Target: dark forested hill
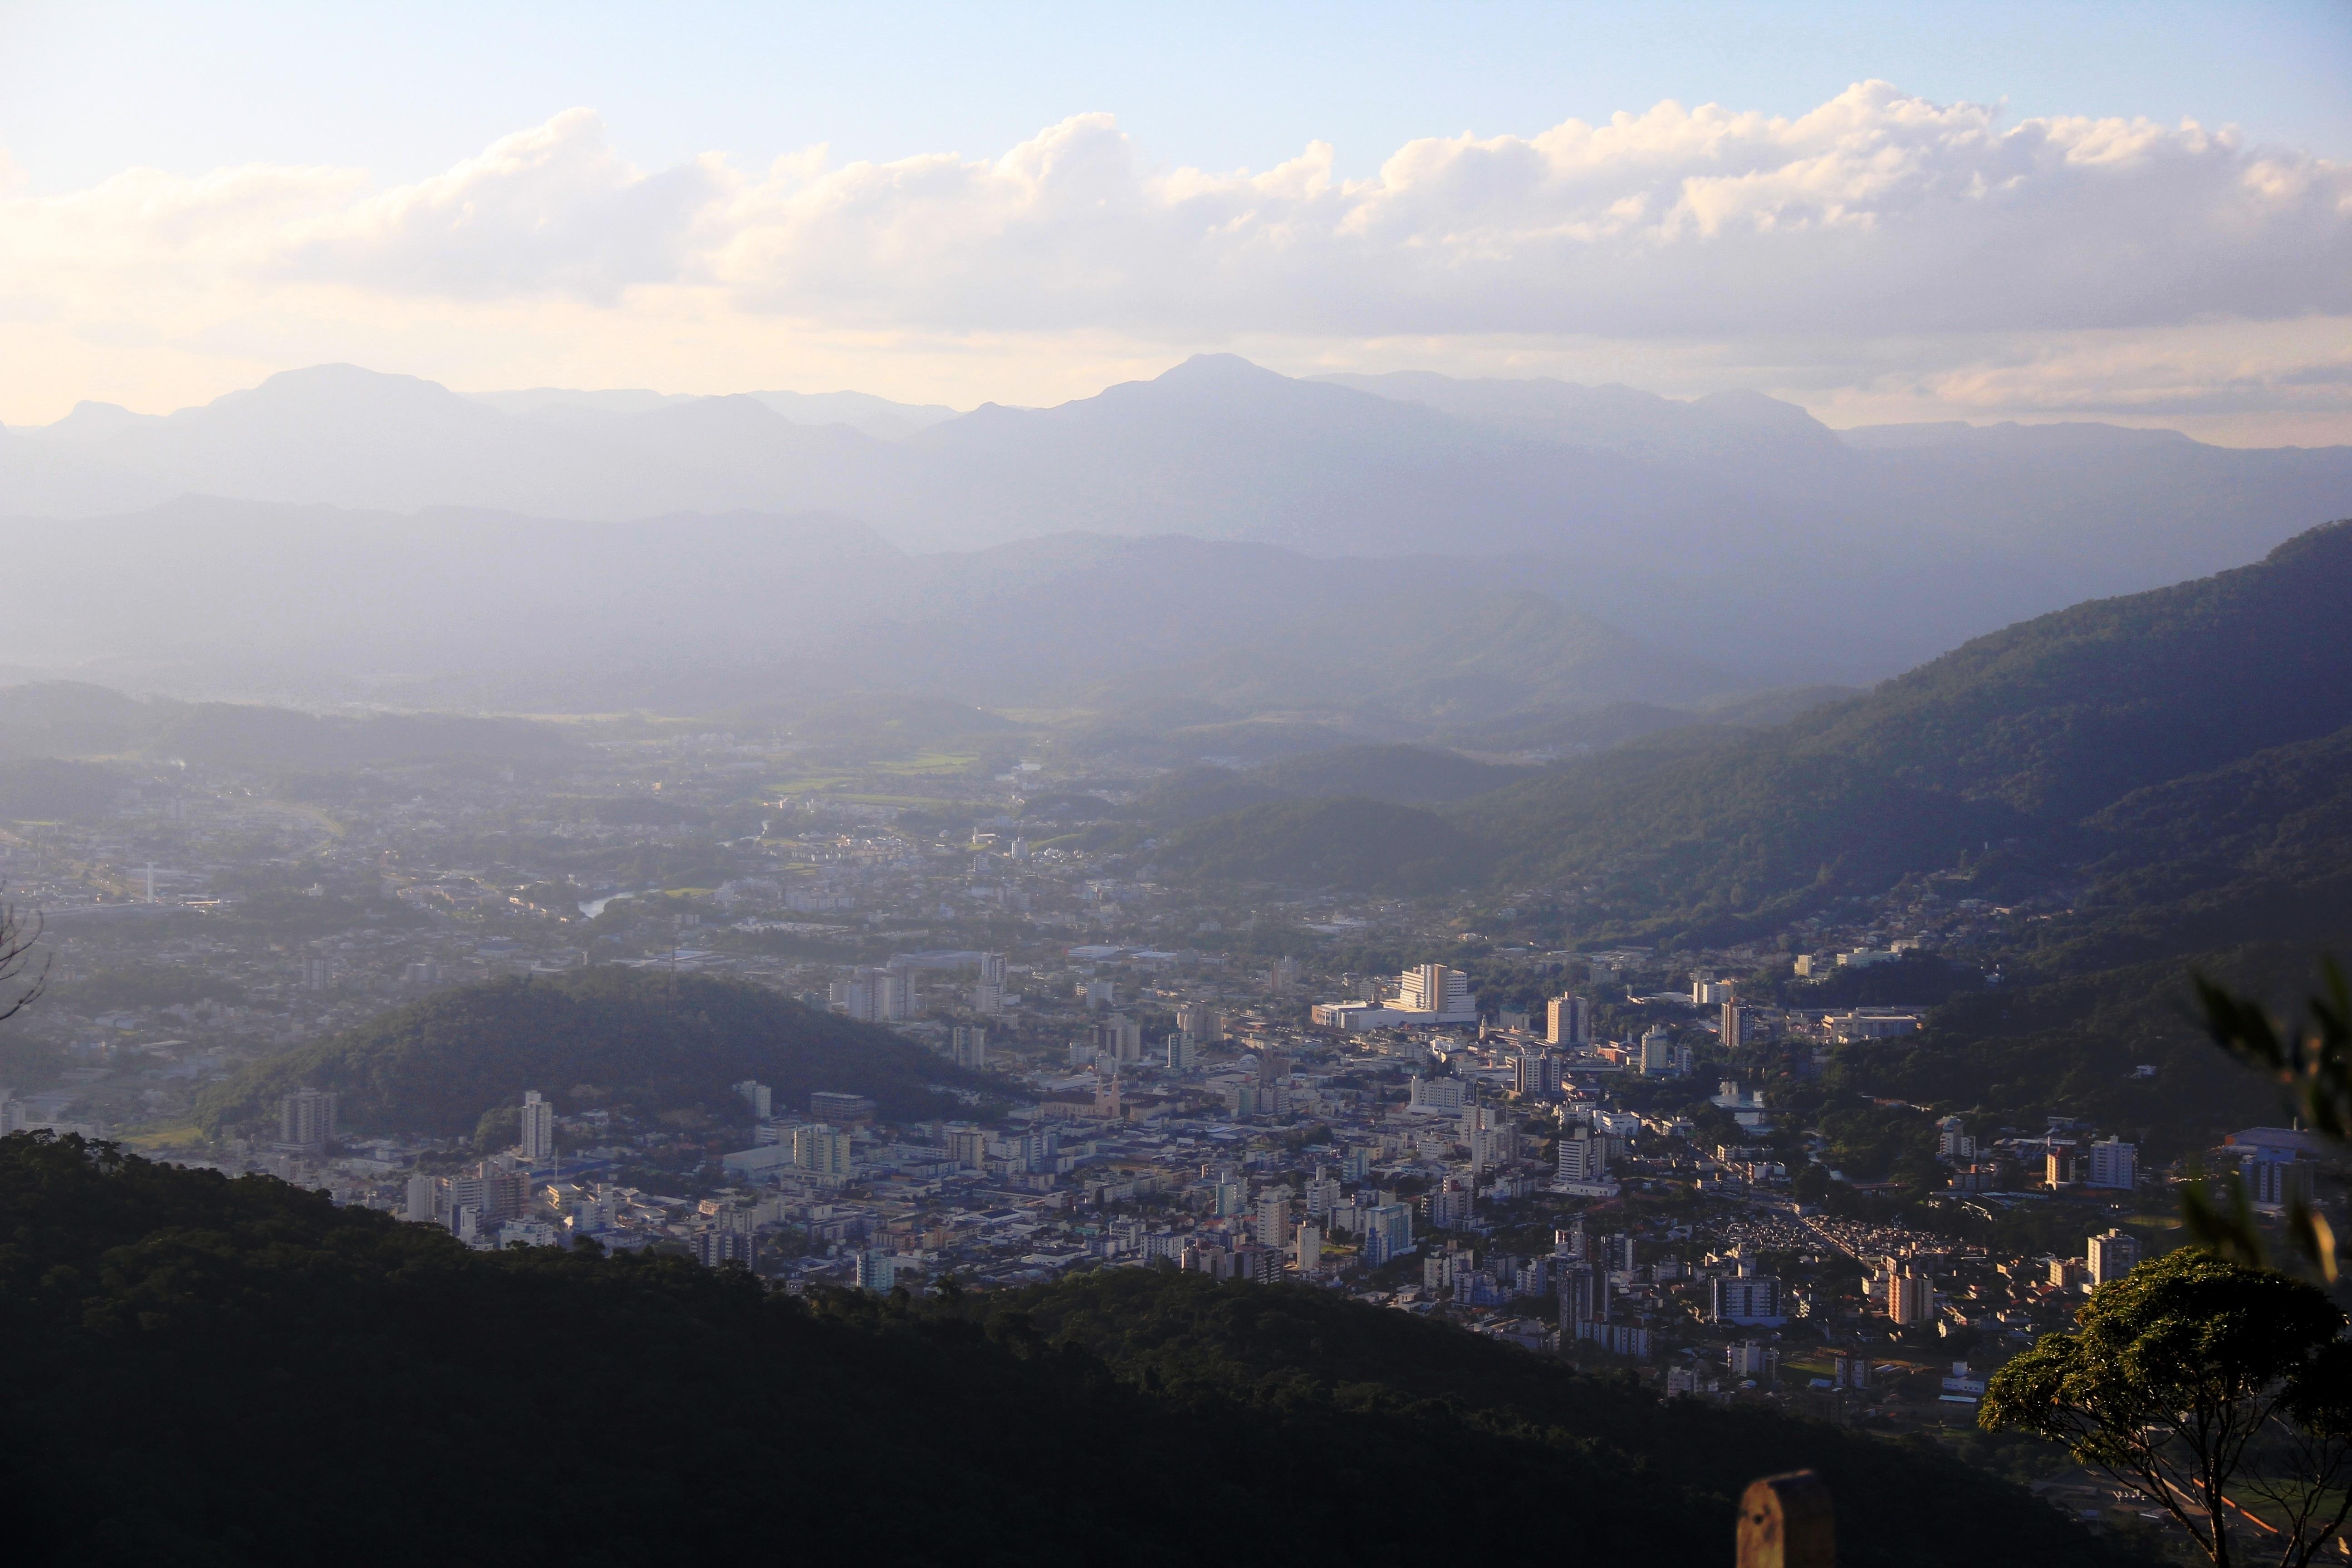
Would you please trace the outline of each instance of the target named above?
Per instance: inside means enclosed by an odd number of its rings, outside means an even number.
[[[524,721],[446,714],[373,714],[363,717],[320,716],[288,709],[226,702],[188,703],[163,698],[141,700],[82,682],[44,681],[0,688],[0,759],[58,759],[139,755],[153,759],[176,758],[236,767],[321,771],[456,760],[516,762],[561,760],[572,754],[571,743],[553,727]]]
[[[1281,800],[1253,805],[1179,827],[1160,841],[1157,853],[1160,862],[1205,879],[1432,892],[1482,876],[1487,858],[1483,846],[1429,810],[1354,796]]]
[[[1633,747],[1482,797],[1452,814],[1461,828],[1498,849],[1510,877],[1595,885],[1594,911],[1628,921],[1731,931],[1839,891],[1874,891],[1903,872],[1953,865],[1962,852],[2011,845],[2053,864],[2130,853],[2135,834],[2180,843],[2184,817],[2233,793],[2260,817],[2268,800],[2302,825],[2279,831],[2234,809],[2233,843],[2279,877],[2282,843],[2302,862],[2319,851],[2310,836],[2338,818],[2305,810],[2329,775],[2314,759],[2294,752],[2352,723],[2352,525],[2338,522],[2295,538],[2257,564],[2147,594],[2086,604],[1979,638],[1867,694],[1693,757]],[[2126,797],[2170,784],[2179,787],[2125,805]]]
[[[730,1103],[730,1085],[751,1078],[772,1087],[778,1105],[805,1106],[811,1091],[831,1089],[870,1095],[892,1117],[919,1116],[939,1108],[927,1084],[982,1082],[887,1031],[815,1011],[760,987],[712,978],[599,967],[555,979],[502,979],[444,993],[391,1012],[332,1038],[256,1064],[203,1096],[198,1113],[211,1128],[268,1121],[280,1095],[301,1085],[340,1092],[341,1120],[354,1129],[450,1136],[471,1131],[487,1109],[516,1102],[523,1089],[536,1088],[564,1108],[575,1098],[649,1111]]]
[[[2110,1547],[2021,1490],[1932,1452],[1762,1412],[1673,1403],[1428,1322],[1299,1288],[1213,1284],[1195,1276],[1118,1270],[1009,1296],[797,1300],[679,1259],[537,1249],[471,1254],[446,1235],[264,1179],[180,1171],[38,1134],[0,1139],[0,1316],[15,1363],[0,1438],[13,1560],[35,1565],[268,1565],[347,1560],[610,1568],[790,1555],[930,1564],[1269,1562],[1421,1564],[1459,1554],[1466,1526],[1510,1521],[1573,1536],[1580,1557],[1698,1564],[1729,1561],[1737,1490],[1755,1475],[1811,1464],[1836,1492],[1841,1562],[1853,1568],[2119,1563]]]

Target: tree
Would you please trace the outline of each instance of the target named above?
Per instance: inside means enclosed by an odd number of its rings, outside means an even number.
[[[2300,1279],[2236,1263],[2192,1247],[2153,1260],[2101,1287],[2079,1315],[2074,1332],[2047,1336],[1993,1375],[1979,1415],[1985,1430],[2021,1429],[2065,1444],[2073,1455],[2171,1514],[2218,1567],[2266,1558],[2286,1568],[2303,1568],[2344,1524],[2352,1501],[2352,1344],[2337,1340],[2347,1318],[2322,1290]],[[2266,1504],[2264,1520],[2248,1504]]]
[[[2194,984],[2208,1032],[2219,1046],[2242,1061],[2273,1077],[2288,1090],[2299,1114],[2314,1132],[2341,1146],[2352,1145],[2352,990],[2341,967],[2332,959],[2321,960],[2322,993],[2307,999],[2301,1016],[2280,1025],[2258,1003],[2197,975]],[[2260,1267],[2267,1255],[2242,1182],[2234,1173],[2226,1185],[2226,1208],[2193,1184],[2183,1189],[2182,1205],[2188,1227],[2200,1245],[2219,1255]],[[2299,1195],[2287,1207],[2287,1227],[2298,1248],[2330,1284],[2336,1279],[2336,1239],[2328,1221]]]
[[[28,925],[22,910],[13,903],[0,902],[0,1021],[11,1016],[36,999],[45,988],[48,961],[45,954],[38,971],[33,970],[33,952],[43,932],[43,923],[36,911]]]

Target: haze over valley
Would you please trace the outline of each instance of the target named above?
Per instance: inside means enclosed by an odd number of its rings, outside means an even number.
[[[2352,1088],[2339,956],[2352,934],[2352,29],[2340,8],[1681,7],[686,7],[630,16],[515,2],[474,9],[0,10],[0,1311],[25,1382],[0,1452],[27,1563],[297,1564],[320,1555],[622,1566],[767,1552],[1054,1564],[1244,1558],[1424,1568],[1481,1544],[1742,1568],[2309,1563],[2352,1552],[2352,1290],[2338,1278]]]

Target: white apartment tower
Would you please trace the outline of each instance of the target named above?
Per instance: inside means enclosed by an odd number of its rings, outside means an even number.
[[[521,1160],[535,1164],[552,1159],[555,1148],[554,1108],[536,1090],[526,1091],[520,1115],[520,1134],[518,1148]]]
[[[2112,1137],[2092,1142],[2088,1149],[2088,1187],[2129,1190],[2136,1185],[2136,1145]]]

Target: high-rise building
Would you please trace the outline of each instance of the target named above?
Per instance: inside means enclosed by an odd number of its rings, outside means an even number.
[[[811,1095],[810,1114],[821,1121],[839,1125],[859,1125],[872,1121],[877,1110],[875,1100],[866,1096],[839,1091],[816,1091]]]
[[[1320,1270],[1322,1231],[1317,1224],[1307,1223],[1297,1226],[1295,1234],[1295,1254],[1297,1269],[1302,1273],[1312,1274]]]
[[[1409,1205],[1393,1202],[1374,1205],[1364,1215],[1363,1259],[1367,1266],[1376,1267],[1413,1251],[1412,1213]]]
[[[1405,970],[1400,974],[1396,1011],[1427,1016],[1427,1021],[1442,1024],[1478,1022],[1475,998],[1470,994],[1468,974],[1444,965],[1430,963]]]
[[[1643,1037],[1639,1044],[1637,1069],[1642,1076],[1670,1076],[1676,1072],[1678,1066],[1677,1056],[1672,1035],[1664,1026],[1653,1026]]]
[[[1748,1037],[1748,1020],[1751,1010],[1742,1006],[1734,999],[1727,997],[1721,1003],[1719,1028],[1720,1043],[1726,1050],[1738,1050],[1752,1043]]]
[[[2136,1145],[2111,1136],[2089,1144],[2087,1185],[2094,1188],[2131,1189],[2136,1185]]]
[[[432,1223],[437,1218],[436,1203],[438,1184],[432,1175],[420,1172],[410,1176],[406,1184],[405,1204],[404,1217],[410,1222]]]
[[[1547,1038],[1549,1044],[1562,1047],[1580,1047],[1589,1045],[1591,1040],[1591,1013],[1589,1000],[1573,994],[1567,994],[1551,999],[1548,1005]]]
[[[750,1268],[756,1259],[757,1237],[753,1231],[723,1226],[719,1226],[694,1234],[692,1244],[697,1258],[704,1267],[716,1268],[730,1261]]]
[[[1256,1200],[1254,1229],[1260,1245],[1279,1247],[1289,1239],[1292,1227],[1290,1217],[1291,1193],[1286,1186],[1272,1188],[1261,1193]]]
[[[1558,1142],[1558,1177],[1564,1182],[1585,1184],[1607,1181],[1609,1161],[1606,1136],[1588,1127],[1580,1126],[1564,1132]]]
[[[1097,1054],[1122,1066],[1141,1061],[1141,1026],[1130,1015],[1115,1014],[1092,1026],[1092,1037]]]
[[[763,1122],[772,1120],[772,1092],[770,1087],[753,1080],[744,1080],[732,1086],[734,1089],[745,1101],[755,1120]]]
[[[1710,1315],[1715,1321],[1750,1324],[1773,1324],[1784,1321],[1780,1302],[1780,1281],[1776,1278],[1759,1274],[1715,1278],[1710,1283]]]
[[[957,1067],[975,1070],[984,1069],[987,1065],[987,1029],[975,1026],[954,1026],[950,1037],[950,1058]]]
[[[338,1095],[304,1087],[282,1097],[279,1147],[288,1152],[321,1153],[335,1137]]]
[[[1889,1274],[1887,1280],[1887,1315],[1892,1321],[1904,1326],[1915,1326],[1928,1322],[1933,1318],[1933,1289],[1930,1277],[1906,1264]]]
[[[1939,1158],[1958,1161],[1972,1160],[1977,1152],[1976,1139],[1966,1132],[1964,1120],[1957,1115],[1948,1115],[1937,1121],[1938,1136],[1937,1153]]]
[[[1318,1167],[1315,1176],[1306,1186],[1305,1196],[1308,1219],[1320,1223],[1325,1221],[1342,1201],[1344,1189],[1339,1182],[1328,1179],[1322,1168]]]
[[[847,1133],[828,1126],[803,1126],[794,1129],[793,1139],[793,1165],[822,1180],[845,1180],[850,1173],[851,1141]]]
[[[862,972],[851,977],[832,981],[828,988],[828,1003],[831,1008],[856,1021],[871,1022],[875,1019],[875,998],[872,985]]]
[[[1610,1288],[1606,1273],[1590,1262],[1571,1261],[1559,1266],[1557,1272],[1560,1318],[1564,1331],[1573,1335],[1572,1324],[1605,1321],[1609,1315]]]
[[[1171,1072],[1188,1073],[1195,1069],[1197,1056],[1197,1037],[1181,1029],[1169,1035],[1165,1040],[1166,1066]]]
[[[519,1153],[524,1162],[534,1164],[551,1159],[555,1152],[554,1108],[543,1100],[538,1090],[526,1091],[520,1113]]]
[[[913,1016],[911,971],[887,969],[876,972],[871,982],[873,996],[873,1022],[903,1022]]]
[[[1464,1182],[1457,1178],[1447,1177],[1428,1196],[1430,1224],[1433,1229],[1457,1229],[1466,1226],[1472,1216],[1474,1195]]]
[[[1523,1096],[1543,1097],[1559,1095],[1562,1082],[1561,1062],[1559,1057],[1547,1050],[1523,1054],[1514,1059],[1514,1090]]]
[[[1222,1021],[1216,1010],[1204,1001],[1180,1002],[1176,1009],[1176,1021],[1178,1029],[1192,1037],[1196,1043],[1207,1043],[1222,1037]]]
[[[2085,1245],[2090,1283],[2095,1288],[2128,1274],[2140,1259],[2140,1246],[2137,1238],[2119,1229],[2112,1229],[2102,1235],[2090,1237]]]
[[[1006,978],[1006,959],[1003,953],[984,952],[980,957],[978,979],[982,983],[994,984],[1001,989],[1004,984]]]

